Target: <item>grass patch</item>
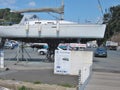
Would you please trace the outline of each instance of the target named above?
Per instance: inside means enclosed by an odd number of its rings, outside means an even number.
[[[33,83],[35,84],[41,84],[41,82],[40,81],[36,81],[36,82]]]
[[[28,89],[24,86],[23,86],[18,89],[20,90],[30,90]]]
[[[75,86],[65,83],[67,84],[59,84],[60,86],[67,87],[71,88]]]

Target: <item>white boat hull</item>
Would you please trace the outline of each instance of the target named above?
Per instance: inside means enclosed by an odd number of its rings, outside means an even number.
[[[39,25],[41,24],[37,25],[37,24],[35,25],[30,25],[28,26],[24,25],[20,25],[4,26],[0,26],[0,37],[5,37],[5,38],[9,37],[13,38],[17,37],[15,38],[24,38],[28,37],[33,38],[103,38],[104,36],[106,25],[96,25],[90,24],[90,25],[70,24],[63,24],[65,25],[61,24],[59,25],[53,24],[55,25],[51,24],[47,24]]]

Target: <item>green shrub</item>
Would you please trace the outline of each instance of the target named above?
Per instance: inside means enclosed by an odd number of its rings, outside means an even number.
[[[36,82],[33,83],[35,84],[41,84],[41,82],[40,81],[36,81]]]
[[[29,90],[24,86],[23,86],[18,89],[20,90]]]
[[[60,84],[60,86],[69,87],[70,88],[75,86],[65,83],[67,84]]]

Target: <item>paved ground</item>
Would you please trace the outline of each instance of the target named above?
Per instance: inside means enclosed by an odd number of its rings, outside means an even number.
[[[29,53],[32,58],[32,59],[27,62],[25,61],[21,61],[16,65],[15,66],[16,62],[17,61],[13,60],[16,56],[17,51],[15,50],[5,50],[5,67],[9,68],[11,70],[5,71],[1,71],[0,76],[0,78],[5,79],[10,79],[24,81],[34,82],[38,82],[52,84],[68,84],[72,86],[76,86],[78,81],[78,76],[73,76],[59,75],[55,75],[53,71],[54,64],[50,62],[46,61],[46,57],[44,56],[38,55],[38,54],[35,49],[33,52],[33,49],[29,48],[27,48],[27,52]],[[29,59],[28,55],[25,52],[24,54],[25,55],[24,57]],[[21,58],[21,54],[19,57]]]
[[[77,83],[77,77],[75,76],[71,76],[55,75],[53,73],[53,63],[45,63],[41,62],[39,63],[35,62],[31,62],[26,65],[25,64],[23,61],[22,63],[21,63],[17,65],[14,65],[10,68],[13,69],[7,72],[1,73],[0,72],[0,77],[4,79],[10,79],[17,80],[28,81],[32,82],[39,81],[43,83],[56,84],[56,83],[61,84],[70,83],[68,84],[76,85]],[[92,71],[92,75],[90,80],[85,90],[119,90],[120,88],[120,73],[115,71],[116,72],[110,71],[105,71],[101,69]],[[34,68],[30,67],[32,64],[37,65]],[[7,61],[11,67],[10,63],[12,64],[13,60],[12,62],[9,62]]]
[[[85,90],[120,90],[120,73],[116,73],[104,72],[93,72],[92,76],[88,84],[89,85],[87,85]]]
[[[5,79],[19,80],[22,81],[37,82],[45,83],[50,84],[68,84],[74,86],[78,85],[77,84],[78,78],[77,76],[73,76],[59,75],[55,75],[53,71],[53,65],[54,67],[53,63],[36,62],[28,62],[27,64],[24,62],[22,62],[16,65],[13,64],[16,62],[12,61],[6,61],[7,67],[11,69],[9,71],[1,72],[0,74],[0,78]]]
[[[93,63],[93,69],[100,69],[104,71],[106,70],[107,72],[107,70],[112,72],[113,71],[120,71],[120,51],[113,51],[115,50],[111,51],[113,50],[108,50],[108,57],[106,58],[99,58],[101,57],[94,58]]]
[[[89,85],[87,85],[85,90],[120,90],[120,51],[108,51],[108,57],[106,58],[101,58],[97,57],[99,58],[94,58],[93,68],[93,72],[90,80],[88,84]]]
[[[56,83],[61,84],[66,84],[64,83],[70,84],[76,86],[77,84],[78,78],[77,76],[73,76],[55,75],[53,73],[53,63],[43,62],[45,57],[43,56],[39,56],[36,51],[34,51],[31,49],[27,49],[28,52],[30,52],[32,59],[32,60],[27,63],[25,62],[20,62],[19,64],[15,65],[14,66],[15,61],[12,60],[15,57],[15,52],[14,55],[12,50],[6,50],[5,53],[5,58],[6,62],[4,63],[7,65],[5,66],[10,68],[10,70],[5,72],[1,71],[0,76],[0,78],[7,79],[11,79],[27,81],[36,82],[34,81],[39,81],[43,83],[56,84]],[[93,68],[93,72],[90,80],[88,84],[85,89],[86,90],[120,90],[120,51],[108,51],[108,57],[106,58],[94,58]],[[12,58],[11,61],[10,58],[11,58]],[[34,63],[33,61],[34,59]]]

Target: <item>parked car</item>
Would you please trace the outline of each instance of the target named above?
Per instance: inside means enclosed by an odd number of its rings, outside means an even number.
[[[6,40],[4,46],[5,49],[13,49],[17,47],[18,47],[19,43],[17,41],[13,40]]]
[[[19,43],[18,42],[14,40],[13,40],[8,41],[12,44],[13,49],[19,46]]]
[[[8,42],[5,42],[4,47],[6,49],[13,49],[13,47],[12,43]]]
[[[96,49],[94,53],[94,56],[97,57],[107,57],[107,49],[103,47],[100,47]]]
[[[40,43],[38,44],[33,44],[38,46],[36,47],[39,47],[38,52],[40,55],[44,55],[48,53],[48,44],[44,43]]]

